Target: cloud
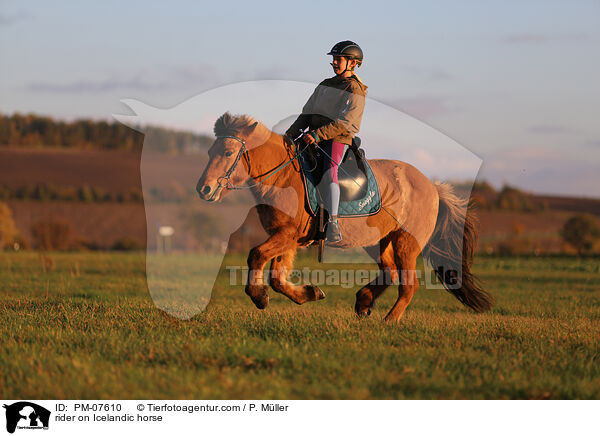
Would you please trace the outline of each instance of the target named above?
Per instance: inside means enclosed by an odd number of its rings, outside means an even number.
[[[527,132],[537,134],[565,134],[573,132],[569,129],[561,125],[545,124],[539,125],[533,125],[527,128]]]
[[[91,93],[106,92],[118,90],[152,91],[164,89],[168,87],[167,82],[149,82],[139,77],[134,77],[129,79],[110,79],[95,81],[88,81],[82,80],[69,83],[35,82],[27,84],[25,88],[29,91],[38,92],[67,93]]]
[[[440,68],[435,67],[431,68],[426,68],[415,66],[408,65],[404,65],[399,68],[414,76],[422,79],[434,81],[445,80],[449,80],[454,79],[454,75]]]
[[[600,174],[597,170],[597,159],[592,158],[586,161],[577,160],[574,156],[566,157],[564,152],[555,148],[536,145],[526,145],[495,152],[484,156],[482,168],[478,178],[488,180],[498,186],[504,183],[517,186],[540,193],[550,193],[572,195],[600,197]]]
[[[425,119],[436,116],[441,115],[455,111],[456,109],[451,107],[446,97],[438,96],[418,96],[416,97],[400,98],[387,102],[386,103],[412,116]]]
[[[166,90],[193,88],[195,89],[199,86],[204,88],[217,85],[218,75],[214,67],[206,65],[172,66],[161,69],[157,78],[153,80],[145,79],[146,73],[140,73],[127,77],[114,76],[106,79],[88,80],[77,80],[70,82],[31,82],[24,86],[26,90],[35,92],[64,93],[76,94],[81,93],[97,93],[121,90],[144,92]]]
[[[31,15],[21,11],[16,14],[11,15],[5,14],[0,14],[0,27],[7,27],[19,22],[27,20],[31,18]]]
[[[585,146],[588,147],[600,148],[600,139],[591,139],[593,140],[589,140],[584,143]]]
[[[536,166],[543,162],[560,161],[564,156],[553,148],[536,145],[526,145],[524,146],[515,147],[492,153],[484,157],[484,162],[487,168],[499,171],[505,171],[509,172],[516,171],[520,171],[525,168]]]
[[[504,41],[510,43],[539,43],[548,41],[548,36],[539,34],[513,34],[515,35],[510,35],[504,38]]]
[[[555,35],[536,33],[515,33],[517,34],[508,35],[503,38],[503,42],[511,44],[536,44],[554,42],[565,42],[580,41],[588,39],[591,35],[584,33],[578,33]]]
[[[285,67],[273,66],[274,67],[258,69],[255,74],[253,80],[259,80],[280,79],[288,77],[293,74],[293,70]]]
[[[189,65],[169,67],[166,73],[168,77],[174,79],[176,84],[214,84],[219,76],[215,68],[212,66],[205,64],[199,65]]]

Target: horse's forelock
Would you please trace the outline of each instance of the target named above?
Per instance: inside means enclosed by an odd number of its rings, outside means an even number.
[[[214,132],[216,136],[223,136],[241,132],[243,129],[249,127],[257,121],[249,115],[233,115],[227,112],[220,117],[216,120],[214,127]]]

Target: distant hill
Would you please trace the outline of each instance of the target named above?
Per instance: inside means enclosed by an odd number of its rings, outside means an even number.
[[[600,216],[600,199],[535,194],[510,185],[504,185],[499,191],[486,181],[477,181],[473,183],[455,182],[453,184],[458,194],[464,197],[470,194],[471,199],[476,203],[480,210],[490,210],[525,212],[537,212],[549,210],[579,213],[589,213]]]
[[[600,199],[558,196],[540,195],[533,195],[534,202],[538,202],[545,205],[549,210],[566,211],[576,213],[589,213],[600,216]]]
[[[66,199],[62,197],[52,198],[53,193],[68,193],[70,189],[77,193],[84,187],[96,193],[101,192],[113,199],[136,192],[141,195],[141,180],[140,167],[142,156],[141,151],[101,150],[80,150],[49,148],[24,148],[7,147],[0,149],[0,199],[55,200]],[[144,151],[143,159],[145,174],[156,174],[155,188],[169,184],[176,190],[178,186],[187,191],[194,191],[195,182],[190,185],[190,181],[199,178],[206,163],[206,154],[176,155]],[[39,191],[46,189],[50,194],[44,198],[40,198]],[[80,201],[85,200],[76,196],[68,200]],[[93,198],[89,201],[95,201],[99,199]],[[146,188],[152,188],[151,183]]]
[[[145,135],[118,122],[97,121],[86,119],[82,119],[68,122],[34,114],[23,115],[16,113],[10,116],[0,114],[0,147],[6,146],[17,147],[57,147],[75,149],[141,150],[143,143],[147,149],[174,154],[183,153],[208,147],[214,141],[209,136],[151,126],[146,129]]]
[[[57,148],[0,147],[0,201],[5,201],[13,211],[16,224],[24,238],[31,245],[31,226],[38,220],[53,217],[68,222],[77,238],[88,246],[110,248],[117,240],[131,237],[142,247],[149,241],[151,248],[155,243],[155,234],[158,223],[176,226],[175,247],[192,248],[197,246],[187,217],[201,212],[207,206],[197,198],[194,187],[206,164],[207,153],[188,150],[184,153],[161,153],[144,150],[143,159],[141,150],[120,150]],[[565,250],[558,232],[564,222],[575,213],[588,212],[600,217],[600,199],[576,198],[532,194],[507,185],[498,191],[486,182],[476,182],[471,193],[473,199],[479,203],[480,233],[480,251],[493,253],[505,241],[518,239],[518,250],[541,252],[557,252]],[[263,236],[256,216],[252,215],[247,224],[255,230],[242,232],[232,240],[245,246]],[[237,200],[240,192],[228,196],[225,200],[229,218],[248,214],[247,207]],[[144,201],[161,205],[151,209],[147,218],[151,220],[150,237],[146,239],[146,216],[141,200],[142,183],[141,164],[144,170]],[[456,184],[457,193],[465,195],[469,190],[469,185]]]

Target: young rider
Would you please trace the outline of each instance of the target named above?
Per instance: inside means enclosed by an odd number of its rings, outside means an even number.
[[[367,87],[354,72],[355,68],[360,66],[363,60],[363,52],[357,44],[351,41],[343,41],[334,45],[328,54],[333,56],[332,66],[335,76],[324,80],[320,83],[304,106],[301,114],[286,132],[289,137],[295,139],[302,135],[301,140],[307,144],[321,147],[325,154],[325,169],[322,184],[326,188],[325,207],[330,216],[326,230],[326,240],[331,243],[339,242],[342,238],[337,219],[340,196],[340,190],[338,180],[338,168],[344,155],[345,146],[352,144],[352,139],[359,130],[364,108],[366,91]]]

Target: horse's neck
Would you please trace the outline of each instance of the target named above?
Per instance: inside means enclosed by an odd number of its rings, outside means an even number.
[[[255,181],[252,189],[255,195],[262,199],[271,196],[276,189],[294,185],[296,176],[300,180],[299,175],[295,169],[294,162],[286,163],[295,156],[293,152],[289,152],[281,136],[277,134],[272,133],[267,141],[263,144],[249,151],[250,161],[250,175]]]

